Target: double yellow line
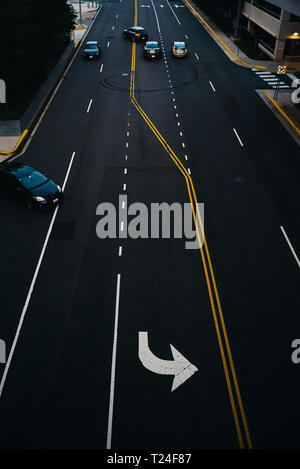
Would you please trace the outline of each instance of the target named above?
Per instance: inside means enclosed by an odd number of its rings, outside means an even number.
[[[230,347],[221,305],[211,260],[204,232],[204,228],[192,179],[189,173],[148,116],[136,100],[135,95],[136,48],[136,43],[133,43],[132,50],[131,75],[130,86],[130,98],[132,103],[173,161],[185,179],[192,209],[194,222],[196,229],[205,276],[210,302],[215,327],[224,371],[232,410],[240,448],[252,448],[252,443],[246,417],[240,392],[234,364]],[[135,27],[137,24],[137,0],[135,0]]]

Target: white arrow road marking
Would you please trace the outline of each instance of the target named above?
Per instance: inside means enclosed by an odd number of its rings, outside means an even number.
[[[193,365],[174,347],[170,344],[172,354],[174,360],[170,361],[157,358],[150,350],[148,342],[148,332],[139,332],[139,358],[142,363],[148,370],[158,374],[170,375],[174,375],[174,377],[171,392],[175,390],[195,373],[199,370]]]

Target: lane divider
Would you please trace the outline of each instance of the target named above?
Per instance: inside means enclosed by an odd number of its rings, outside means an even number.
[[[206,281],[220,352],[230,401],[237,433],[240,448],[245,448],[245,445],[242,433],[241,426],[233,391],[234,387],[237,402],[247,443],[249,450],[253,447],[239,387],[236,373],[231,351],[220,300],[210,256],[204,232],[204,228],[192,179],[190,174],[163,137],[145,112],[136,100],[135,95],[136,47],[136,43],[133,43],[132,48],[131,76],[130,83],[130,98],[132,103],[173,161],[185,179],[189,197],[191,204],[193,217],[198,239],[200,250]],[[135,0],[135,27],[137,24],[137,0]],[[228,360],[233,382],[233,387],[231,381],[227,362]],[[225,343],[225,348],[223,344],[223,339]],[[225,349],[227,353],[226,359]],[[203,251],[203,244],[205,249]]]

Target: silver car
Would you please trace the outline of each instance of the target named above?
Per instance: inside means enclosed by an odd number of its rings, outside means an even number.
[[[173,57],[186,57],[188,53],[188,51],[187,46],[185,42],[174,42],[172,46],[172,48],[171,52]]]

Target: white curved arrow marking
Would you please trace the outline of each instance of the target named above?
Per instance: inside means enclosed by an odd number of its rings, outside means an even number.
[[[148,342],[148,332],[139,332],[139,358],[145,368],[157,374],[174,375],[174,377],[171,392],[175,390],[195,373],[199,370],[193,365],[174,347],[170,343],[171,350],[174,360],[170,361],[157,358],[150,350]]]

